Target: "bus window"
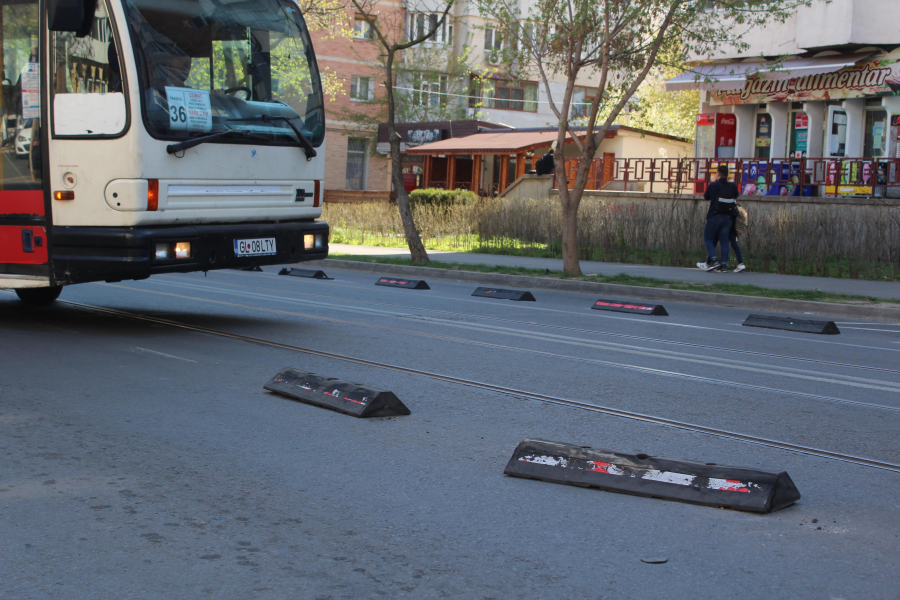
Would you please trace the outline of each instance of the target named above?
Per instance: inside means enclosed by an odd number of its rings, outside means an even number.
[[[35,143],[40,141],[40,68],[39,59],[38,0],[12,2],[0,0],[0,22],[2,26],[0,33],[2,49],[2,93],[0,97],[0,117],[2,121],[2,139],[0,167],[0,190],[41,190],[40,171],[40,159],[35,154],[39,147]],[[18,213],[43,214],[43,198],[41,193],[27,194],[28,210],[19,205],[26,200],[26,196],[19,194],[9,196],[0,194],[0,214]]]
[[[54,137],[75,136],[117,135],[123,132],[127,123],[127,112],[121,63],[105,3],[100,1],[97,5],[90,33],[80,38],[69,32],[53,32],[51,87],[52,94],[53,130]]]
[[[245,143],[246,137],[240,134],[253,134],[254,144],[269,138],[272,144],[297,144],[296,136],[284,119],[288,119],[316,147],[324,140],[324,119],[321,86],[308,31],[295,0],[258,0],[251,4],[242,2],[209,2],[198,0],[123,0],[132,35],[141,88],[142,108],[150,133],[156,138],[180,140],[234,130],[236,135],[216,137],[215,143]]]

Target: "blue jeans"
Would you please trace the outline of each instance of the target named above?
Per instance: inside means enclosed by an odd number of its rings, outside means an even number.
[[[716,244],[719,243],[721,247],[722,255],[720,262],[724,264],[728,262],[729,254],[729,234],[732,223],[732,216],[722,214],[710,216],[707,220],[704,232],[704,241],[711,261],[716,263]]]
[[[730,244],[731,249],[735,252],[738,264],[742,264],[743,262],[741,248],[739,244],[736,232],[733,226],[730,231],[728,239]],[[708,255],[706,261],[708,263],[713,263],[712,257]]]

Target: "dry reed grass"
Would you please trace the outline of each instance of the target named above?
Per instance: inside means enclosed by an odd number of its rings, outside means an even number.
[[[750,206],[750,230],[741,240],[745,262],[752,271],[858,278],[897,279],[900,267],[900,208],[804,204],[787,208]],[[699,201],[665,201],[624,204],[590,198],[583,201],[579,213],[580,259],[689,267],[706,257],[702,237],[707,203]],[[561,256],[561,210],[558,202],[546,199],[515,199],[493,198],[463,205],[446,206],[414,205],[414,217],[428,248],[450,250],[548,257]],[[385,203],[327,204],[322,217],[332,225],[332,241],[405,247],[402,225],[395,205]]]

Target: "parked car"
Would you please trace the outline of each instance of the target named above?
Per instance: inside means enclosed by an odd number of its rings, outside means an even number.
[[[16,155],[17,159],[28,159],[31,145],[33,128],[32,129],[33,119],[27,119],[22,124],[16,133],[15,145]]]

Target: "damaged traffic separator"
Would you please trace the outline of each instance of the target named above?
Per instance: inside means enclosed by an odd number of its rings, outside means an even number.
[[[410,415],[410,411],[392,392],[321,376],[311,372],[288,368],[282,370],[264,385],[264,389],[287,397],[361,418],[399,416]]]
[[[800,494],[787,472],[775,472],[627,453],[546,441],[526,439],[519,444],[504,471],[506,475],[593,488],[622,493],[753,512],[768,513],[787,507],[800,499]]]
[[[382,277],[376,282],[376,285],[411,289],[430,290],[430,288],[425,280],[414,280],[398,278]]]
[[[536,301],[532,293],[528,291],[512,290],[483,287],[479,287],[472,294],[472,296],[484,297],[517,301]]]
[[[834,335],[841,332],[833,321],[825,321],[763,315],[750,315],[741,325],[746,326],[784,330],[808,333]]]
[[[658,316],[669,316],[663,305],[652,305],[641,303],[628,301],[604,299],[598,299],[592,307],[592,309],[601,310]]]
[[[284,275],[298,277],[311,278],[323,280],[332,280],[333,278],[328,277],[322,270],[290,268],[282,268],[278,275]]]

